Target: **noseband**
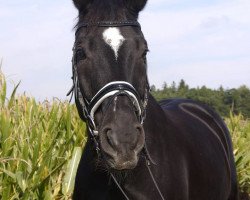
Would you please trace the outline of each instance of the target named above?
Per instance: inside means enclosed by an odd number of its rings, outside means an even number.
[[[87,98],[82,92],[80,88],[78,75],[77,70],[77,54],[76,49],[74,44],[73,53],[72,64],[73,78],[72,76],[73,81],[73,85],[71,89],[67,95],[74,94],[76,102],[78,106],[78,110],[81,117],[86,123],[91,136],[94,141],[96,148],[97,152],[99,152],[99,144],[97,138],[99,133],[98,132],[96,124],[94,119],[95,113],[105,100],[109,98],[114,99],[114,97],[123,95],[128,97],[134,105],[134,109],[140,123],[143,124],[146,116],[146,110],[148,98],[149,86],[147,76],[146,78],[147,84],[145,90],[144,99],[141,99],[137,91],[130,83],[123,81],[117,81],[111,82],[102,87],[94,96],[89,102]],[[119,27],[132,26],[140,28],[140,24],[136,21],[129,21],[115,22],[103,21],[101,22],[89,23],[83,22],[78,24],[77,29],[75,34],[77,35],[80,29],[84,28],[93,27]]]

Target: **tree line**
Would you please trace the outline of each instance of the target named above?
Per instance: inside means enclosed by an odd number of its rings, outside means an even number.
[[[217,89],[210,89],[205,86],[194,88],[190,88],[188,84],[182,79],[177,85],[174,81],[169,86],[165,81],[161,89],[156,88],[153,84],[151,87],[151,93],[158,101],[163,99],[176,98],[183,98],[192,99],[206,104],[212,107],[224,117],[228,117],[231,110],[235,114],[241,113],[245,118],[250,118],[250,90],[247,86],[243,85],[238,88],[226,89],[221,86]]]

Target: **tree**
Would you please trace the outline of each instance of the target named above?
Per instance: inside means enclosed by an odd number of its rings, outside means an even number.
[[[186,97],[189,89],[189,87],[185,82],[182,78],[178,86],[177,90],[178,96],[185,97]]]
[[[246,117],[250,118],[250,91],[248,87],[244,85],[236,89],[235,88],[226,90],[221,86],[217,89],[210,89],[205,86],[194,88],[190,88],[182,78],[177,87],[175,81],[169,86],[165,81],[162,87],[162,89],[158,89],[157,90],[155,86],[151,86],[152,91],[151,92],[157,100],[160,100],[170,98],[186,98],[191,99],[205,103],[212,107],[224,117],[229,116],[230,109],[235,113],[242,113]]]

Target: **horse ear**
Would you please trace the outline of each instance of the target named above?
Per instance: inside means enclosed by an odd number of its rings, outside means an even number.
[[[126,3],[128,8],[137,13],[139,13],[145,6],[147,2],[147,0],[125,0],[125,4]]]
[[[92,0],[73,0],[73,2],[75,6],[79,11],[84,10],[85,10],[89,3],[91,3]]]

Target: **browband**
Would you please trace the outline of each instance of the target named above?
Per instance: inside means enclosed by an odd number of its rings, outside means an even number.
[[[75,34],[77,34],[77,33],[81,28],[94,26],[101,27],[119,27],[130,26],[141,27],[139,22],[137,21],[118,21],[116,22],[103,21],[99,22],[92,22],[94,23],[88,22],[82,22],[77,25],[77,28]]]

